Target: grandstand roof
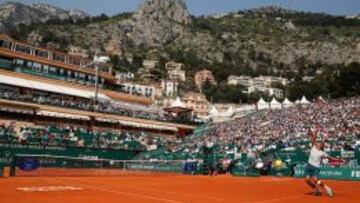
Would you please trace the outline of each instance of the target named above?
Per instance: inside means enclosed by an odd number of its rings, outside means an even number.
[[[168,107],[164,108],[164,112],[165,111],[178,114],[181,113],[190,112],[193,110],[191,109],[186,107],[184,103],[182,102],[181,101],[179,97],[177,97],[175,101],[169,106],[171,107]]]
[[[29,80],[35,82],[41,82],[50,85],[54,85],[59,86],[65,88],[69,88],[74,89],[80,91],[93,92],[91,93],[96,92],[95,91],[94,87],[91,87],[79,84],[76,84],[69,82],[58,80],[50,79],[42,77],[26,74],[9,71],[1,69],[0,70],[0,75],[9,76],[20,79],[24,79]],[[110,90],[100,89],[99,91],[99,95],[101,94],[108,98],[122,102],[133,103],[144,105],[149,105],[153,102],[149,99],[144,97],[139,96],[131,95],[124,93],[112,91]],[[60,92],[63,94],[70,94],[67,92]],[[19,85],[15,85],[13,86],[17,86]]]
[[[95,93],[94,92],[72,88],[41,82],[10,76],[4,75],[0,75],[0,83],[3,84],[14,86],[22,87],[44,91],[51,92],[59,94],[64,94],[79,97],[86,98],[90,99],[95,97]],[[110,98],[103,94],[98,94],[99,99],[109,100]]]

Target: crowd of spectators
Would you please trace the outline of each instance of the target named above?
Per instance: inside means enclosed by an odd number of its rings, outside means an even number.
[[[164,113],[161,109],[156,109],[152,107],[145,107],[137,105],[110,101],[98,101],[96,105],[94,105],[94,101],[90,99],[85,99],[62,95],[33,91],[26,91],[22,92],[17,88],[4,88],[0,87],[0,98],[3,99],[18,101],[29,102],[47,105],[58,106],[68,108],[78,109],[88,111],[95,111],[103,113],[108,113],[115,114],[123,116],[141,118],[153,120],[166,120]]]
[[[263,110],[253,114],[233,121],[210,125],[202,134],[190,136],[182,142],[169,147],[169,151],[160,155],[154,156],[150,154],[142,158],[163,159],[187,159],[188,157],[199,158],[203,152],[203,148],[217,146],[216,153],[235,160],[239,154],[244,154],[255,157],[261,153],[273,150],[280,150],[293,151],[298,150],[307,152],[310,149],[309,130],[319,130],[318,139],[326,141],[325,150],[327,152],[353,151],[360,147],[360,97],[354,98],[342,99],[330,101],[319,100],[307,105],[299,105],[280,110]]]
[[[76,127],[47,125],[49,126],[34,126],[26,125],[18,127],[15,122],[5,124],[5,123],[0,124],[0,142],[12,144],[35,145],[57,146],[70,147],[80,147],[106,149],[119,149],[145,151],[150,150],[154,150],[167,144],[167,140],[166,139],[140,132],[133,133],[116,130],[92,130]]]

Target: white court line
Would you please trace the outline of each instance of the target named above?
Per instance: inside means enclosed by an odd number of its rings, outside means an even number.
[[[127,192],[120,192],[122,191],[108,189],[104,187],[98,187],[92,186],[85,184],[79,184],[77,183],[73,184],[72,182],[72,185],[87,188],[104,192],[119,194],[120,194],[137,197],[139,198],[148,199],[154,200],[162,202],[177,203],[185,203],[185,202],[173,200],[171,199],[162,198],[154,196],[148,195],[143,195],[135,193]],[[68,182],[56,179],[58,180],[56,182],[60,182],[69,184]],[[51,179],[54,180],[53,178]],[[52,181],[54,182],[56,181]],[[51,180],[50,181],[51,183]]]
[[[83,189],[79,187],[67,186],[33,186],[31,187],[22,187],[16,188],[19,190],[25,192],[51,192],[68,191],[81,190]]]
[[[201,198],[205,199],[214,200],[225,202],[234,202],[231,200],[215,197],[202,195],[200,194],[192,194],[188,193],[176,192],[165,191],[153,189],[147,189],[139,187],[117,185],[111,184],[106,184],[109,186],[113,186],[120,187],[118,186],[125,188],[138,190],[142,191],[153,192],[157,192],[171,194],[175,194],[182,195],[190,197],[194,197]]]
[[[233,202],[232,200],[216,197],[209,196],[205,195],[197,194],[184,193],[165,191],[153,189],[147,189],[139,187],[128,186],[111,184],[106,183],[107,186],[110,186],[119,187],[131,189],[143,191],[152,192],[157,192],[171,194],[178,194],[190,197],[194,197],[206,199],[210,200],[214,200],[224,202]],[[80,178],[73,178],[71,179],[76,179],[81,181],[84,179]],[[186,182],[189,183],[191,182]]]
[[[309,195],[295,195],[297,196],[292,196],[280,198],[270,199],[269,200],[257,201],[251,202],[254,203],[264,203],[277,202],[285,200],[296,199],[303,197],[307,197]],[[335,196],[337,194],[351,192],[360,190],[360,188],[354,188],[356,189],[346,190],[335,192]]]

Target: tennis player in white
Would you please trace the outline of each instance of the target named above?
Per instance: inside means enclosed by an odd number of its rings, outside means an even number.
[[[325,190],[328,196],[332,197],[334,194],[333,190],[328,186],[324,184],[324,182],[319,179],[321,163],[324,158],[328,159],[331,161],[339,161],[340,159],[329,156],[325,151],[324,153],[324,144],[326,144],[322,141],[318,141],[317,138],[317,131],[313,132],[309,129],[309,133],[311,137],[312,145],[312,146],[307,164],[305,168],[305,180],[308,185],[313,189],[315,190],[314,195],[317,196],[321,196],[321,189]]]

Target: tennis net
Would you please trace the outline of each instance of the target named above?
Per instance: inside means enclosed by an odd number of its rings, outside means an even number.
[[[115,176],[138,175],[159,174],[180,173],[183,171],[184,161],[144,160],[121,160],[101,159],[94,157],[81,157],[59,156],[40,154],[16,154],[11,165],[11,176]]]

